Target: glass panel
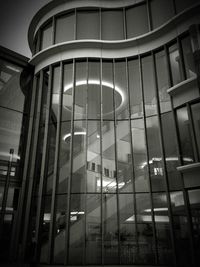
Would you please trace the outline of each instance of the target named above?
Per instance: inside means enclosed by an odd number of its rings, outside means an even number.
[[[138,261],[139,263],[148,264],[154,264],[155,247],[153,235],[152,217],[151,212],[150,195],[148,194],[137,194],[136,197],[137,217],[138,245],[139,246],[138,253]]]
[[[179,51],[177,47],[177,44],[175,44],[169,47],[169,53],[170,63],[172,78],[173,85],[175,85],[183,81],[183,74],[181,69],[181,65]]]
[[[87,191],[90,192],[101,192],[101,167],[100,146],[100,122],[96,121],[88,121],[87,145]]]
[[[71,202],[70,213],[70,228],[69,249],[69,264],[80,264],[80,266],[83,262],[84,255],[85,239],[85,207],[84,202],[85,204],[85,198],[83,194],[73,194],[75,195],[71,195],[71,199],[70,204]]]
[[[41,237],[41,242],[40,247],[41,245],[40,261],[43,263],[48,263],[49,242],[49,235],[51,216],[51,197],[46,196],[46,197],[43,198],[44,211],[43,216],[43,220],[41,226],[41,231],[40,233]]]
[[[148,32],[149,27],[148,26],[148,18],[146,4],[143,5],[135,6],[127,9],[126,12],[126,16],[127,38],[130,38],[138,36]]]
[[[189,36],[185,38],[184,38],[181,40],[183,53],[184,60],[186,73],[187,78],[194,77],[196,77],[196,72],[195,68],[194,59],[193,53],[191,45],[190,37]]]
[[[58,161],[59,167],[59,176],[58,189],[57,187],[58,193],[62,193],[67,192],[68,188],[68,184],[70,173],[70,152],[71,132],[71,122],[64,122],[62,123],[61,124],[61,138],[60,142],[59,159],[59,163]]]
[[[200,156],[200,137],[199,139],[200,133],[200,103],[196,103],[198,104],[195,104],[191,106],[192,112],[193,121],[194,125],[196,138],[198,146],[198,149],[197,147],[198,151],[198,152]]]
[[[174,16],[173,1],[174,0],[151,0],[151,9],[152,23],[153,29],[154,29],[165,23],[167,21]]]
[[[142,96],[142,92],[140,84],[140,78],[139,65],[139,61],[137,60],[132,60],[128,61],[128,79],[129,83],[130,101],[130,106],[131,118],[134,118],[139,117],[143,115],[143,109]]]
[[[60,73],[60,67],[55,67],[53,70],[53,87],[52,92],[53,90],[52,98],[51,115],[53,118],[54,123],[57,122],[58,122],[58,113],[60,98],[60,78],[61,80]]]
[[[121,248],[120,255],[120,263],[123,264],[132,264],[135,262],[136,252],[136,241],[135,234],[136,236],[135,230],[135,226],[133,218],[134,216],[134,203],[133,194],[119,194],[119,208],[120,228],[120,250]]]
[[[86,200],[87,205],[86,222],[86,263],[89,264],[101,264],[101,195],[93,194],[88,194]]]
[[[118,175],[117,179],[118,183],[118,190],[125,192],[132,192],[133,190],[133,177],[132,160],[131,153],[130,132],[130,126],[129,121],[118,121],[117,124],[116,132],[117,138],[117,157]]]
[[[0,101],[0,106],[10,108],[14,110],[23,112],[24,104],[24,95],[22,92],[20,85],[20,77],[22,69],[16,65],[10,63],[1,59],[0,60],[0,90],[1,94]]]
[[[59,43],[68,41],[73,40],[74,40],[75,32],[75,17],[74,13],[68,13],[70,14],[63,15],[56,19],[56,23],[55,38],[55,43]]]
[[[66,225],[66,215],[67,209],[66,211],[67,204],[66,206],[67,200],[67,195],[59,195],[58,197],[57,195],[56,205],[55,222],[55,226],[54,231],[55,229],[54,236],[54,263],[63,264],[65,259],[65,245]]]
[[[70,61],[70,63],[64,65],[64,77],[63,94],[63,101],[62,112],[62,116],[61,120],[64,121],[69,121],[71,120],[72,106],[73,101],[72,97],[73,81],[73,65]]]
[[[123,11],[121,10],[103,10],[101,14],[103,15],[101,16],[102,22],[102,40],[117,40],[124,39],[124,30],[123,15]]]
[[[152,186],[152,190],[155,191],[161,191],[165,190],[165,182],[163,170],[163,160],[161,156],[160,138],[159,133],[158,124],[158,120],[157,116],[153,116],[155,117],[150,117],[146,119],[147,129],[147,139],[148,145],[149,163],[151,178]]]
[[[100,39],[100,19],[99,12],[98,10],[94,11],[90,10],[84,11],[78,10],[77,13],[77,39]]]
[[[183,193],[179,191],[171,193],[170,194],[172,211],[173,219],[173,226],[175,238],[176,252],[177,257],[179,264],[179,266],[187,267],[191,265],[191,252],[189,244],[190,240],[189,241],[188,223],[186,213],[184,200],[183,195]]]
[[[157,113],[156,105],[155,86],[154,76],[153,65],[152,56],[147,56],[143,58],[142,59],[142,75],[144,92],[144,96],[145,106],[146,116],[152,115]]]
[[[77,119],[81,119],[86,118],[87,99],[87,63],[85,62],[76,62],[76,79],[75,96],[74,113],[75,111],[74,118]]]
[[[182,157],[184,165],[185,164],[189,164],[193,162],[194,160],[194,155],[192,143],[192,138],[190,129],[190,125],[188,115],[187,109],[188,108],[184,107],[177,110],[177,116],[179,132],[181,147]]]
[[[114,194],[104,194],[103,197],[103,215],[104,235],[104,263],[107,264],[115,264],[119,263],[118,254],[118,234],[117,213],[117,202],[116,195]]]
[[[86,137],[86,122],[84,121],[74,121],[73,145],[73,167],[72,182],[72,186],[71,190],[73,193],[76,192],[85,192],[86,188]]]
[[[129,118],[128,96],[127,87],[127,79],[126,66],[126,62],[124,61],[116,61],[115,64],[115,104],[116,118],[119,119],[124,119]]]
[[[177,11],[178,13],[191,6],[195,4],[199,3],[199,0],[183,0],[185,1],[181,0],[175,0],[176,6]]]
[[[41,50],[42,50],[52,45],[53,43],[53,30],[52,23],[51,23],[47,25],[42,29],[41,38]]]
[[[102,103],[103,115],[102,113],[103,119],[113,119],[114,117],[114,113],[113,92],[114,87],[113,80],[113,65],[112,61],[103,61],[102,66]],[[116,97],[118,97],[118,101],[120,101],[120,94],[116,94]]]
[[[0,211],[2,208],[2,204],[4,191],[4,186],[0,186]]]
[[[114,123],[110,121],[111,122],[104,121],[102,127],[102,161],[103,167],[102,165],[103,177],[103,191],[106,192],[115,192],[116,190],[116,173],[115,154],[115,142],[114,127]]]
[[[101,95],[100,76],[100,62],[98,61],[89,61],[89,65],[88,90],[88,97],[87,101],[88,105],[88,119],[99,119],[100,117],[100,109]]]
[[[188,191],[188,193],[190,205],[192,220],[193,231],[195,247],[197,259],[197,262],[200,262],[200,258],[199,254],[200,248],[200,211],[200,189],[198,189],[194,190]]]
[[[170,233],[169,216],[167,202],[167,197],[165,193],[154,193],[153,196],[154,216],[156,230],[157,244],[158,249],[159,263],[162,264],[173,264],[172,246],[171,242]]]
[[[161,114],[162,113],[171,110],[171,106],[170,97],[168,93],[167,92],[168,87],[169,89],[168,77],[168,73],[167,68],[168,70],[167,62],[164,49],[161,51],[155,54],[156,66],[156,71],[158,88],[160,107]]]
[[[135,187],[136,192],[148,192],[149,190],[149,176],[148,171],[147,156],[145,138],[144,123],[143,119],[139,119],[135,120],[132,120],[131,123],[132,136],[133,150],[134,167]]]

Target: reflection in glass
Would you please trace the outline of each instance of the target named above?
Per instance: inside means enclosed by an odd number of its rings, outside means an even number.
[[[148,21],[147,8],[145,4],[141,4],[143,5],[134,6],[126,9],[126,22],[127,34],[127,38],[131,38],[134,37],[147,33],[149,28],[148,25]]]
[[[136,120],[132,120],[131,123],[132,136],[133,148],[134,169],[135,183],[135,188],[136,192],[145,192],[149,191],[149,178],[148,171],[147,156],[145,140],[144,122],[143,119],[138,119]]]
[[[101,24],[102,29],[101,36],[102,40],[119,40],[124,39],[124,33],[123,14],[123,10],[103,10],[101,14],[102,14],[101,16],[102,26]]]
[[[49,24],[45,26],[42,30],[41,43],[41,50],[42,50],[52,45],[53,43],[53,30],[52,23],[49,23]]]
[[[181,147],[181,151],[182,159],[184,164],[189,164],[193,162],[194,160],[194,153],[192,143],[192,139],[191,135],[190,126],[187,109],[186,107],[182,107],[184,108],[177,109],[177,117],[179,132]]]
[[[55,39],[55,43],[59,43],[68,41],[73,40],[74,40],[75,34],[75,17],[74,13],[70,13],[61,16],[56,19]]]
[[[52,100],[51,113],[52,119],[55,123],[58,122],[58,113],[60,97],[60,78],[61,80],[60,73],[60,67],[58,66],[53,69],[53,89]]]
[[[183,81],[183,74],[182,72],[179,51],[177,47],[177,46],[176,42],[175,44],[169,47],[169,51],[170,65],[171,69],[172,81],[173,85],[175,85]]]
[[[142,58],[142,76],[143,82],[144,96],[145,108],[146,116],[152,115],[157,113],[156,106],[155,86],[153,67],[153,65],[152,56],[145,56],[147,57]]]
[[[195,4],[199,3],[199,0],[183,0],[185,1],[181,0],[175,0],[176,8],[178,13],[191,6]]]
[[[128,80],[129,84],[130,100],[130,106],[131,118],[134,118],[139,117],[143,115],[143,109],[142,96],[142,92],[140,84],[140,78],[139,65],[139,61],[137,60],[129,60],[128,63]]]
[[[200,157],[200,137],[199,139],[200,133],[200,103],[195,103],[197,104],[194,104],[191,106],[192,112],[193,121],[194,125],[196,138],[198,146],[198,153]]]
[[[181,41],[183,53],[185,67],[186,73],[187,78],[196,77],[196,71],[195,69],[194,58],[191,43],[190,37],[188,36],[184,38]]]

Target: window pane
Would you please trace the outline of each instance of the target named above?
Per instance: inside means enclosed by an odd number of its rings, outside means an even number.
[[[138,36],[148,32],[148,18],[146,5],[138,5],[140,6],[135,6],[127,9],[126,12],[126,16],[127,38],[130,38]]]
[[[194,61],[194,58],[191,45],[190,37],[187,37],[181,40],[183,53],[185,67],[186,73],[187,78],[194,77],[196,77],[196,73]]]
[[[60,74],[60,67],[55,67],[53,70],[53,88],[52,101],[51,112],[51,116],[54,117],[54,122],[58,122],[58,113],[60,98],[60,84],[61,79]]]
[[[195,104],[191,106],[192,109],[193,123],[194,121],[195,133],[198,146],[197,150],[198,149],[199,156],[200,154],[200,137],[199,139],[200,133],[200,103],[196,103],[198,104]]]
[[[145,140],[144,122],[143,119],[139,119],[135,120],[132,120],[131,124],[132,132],[133,151],[134,167],[135,187],[136,192],[145,192],[149,191],[149,176],[148,171],[147,156]]]
[[[154,29],[165,23],[167,21],[174,16],[173,1],[174,0],[151,0],[151,7],[152,23],[153,29]]]
[[[53,43],[53,30],[52,23],[49,24],[42,29],[41,45],[41,50],[42,50],[52,45]]]
[[[101,167],[100,146],[100,122],[96,121],[88,121],[87,143],[87,191],[90,192],[101,192]]]
[[[102,159],[103,167],[102,165],[103,177],[103,191],[106,192],[115,192],[116,190],[116,173],[115,154],[115,141],[114,128],[114,124],[111,120],[110,122],[105,121],[103,122],[102,131]]]
[[[77,13],[77,39],[99,39],[100,37],[100,20],[99,11],[92,11],[90,10],[86,11],[82,11],[78,10]]]
[[[167,62],[164,49],[162,51],[155,54],[156,64],[156,71],[159,94],[159,98],[160,106],[161,113],[171,110],[170,96],[169,95],[167,92],[167,90],[169,87],[168,79]]]
[[[105,10],[103,11],[102,12],[102,40],[117,40],[124,39],[124,32],[123,15],[123,11],[121,10]]]
[[[181,0],[175,0],[176,6],[177,11],[178,13],[191,6],[195,4],[199,3],[199,0],[183,0],[185,1]]]
[[[192,139],[191,135],[190,126],[187,109],[188,108],[184,107],[177,110],[177,116],[179,132],[181,147],[181,151],[182,157],[184,164],[189,164],[193,162],[194,160],[194,154],[193,150]]]
[[[183,80],[183,74],[181,70],[181,65],[179,52],[177,46],[177,44],[175,44],[169,47],[169,53],[170,63],[172,78],[173,85],[175,85],[179,83]]]
[[[144,96],[145,106],[146,116],[152,115],[157,113],[156,104],[155,87],[154,74],[153,69],[153,65],[152,56],[148,56],[143,58],[142,59],[142,75],[144,92]]]
[[[140,84],[140,78],[139,65],[139,61],[137,60],[129,60],[128,63],[128,79],[129,83],[130,101],[130,106],[131,118],[134,118],[139,117],[143,115],[142,93],[142,92]]]
[[[75,32],[75,17],[74,13],[70,13],[65,15],[64,15],[56,19],[55,42],[56,43],[66,42],[67,41],[74,40]]]

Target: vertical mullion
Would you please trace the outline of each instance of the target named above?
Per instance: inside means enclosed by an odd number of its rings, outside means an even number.
[[[52,23],[52,45],[56,44],[55,43],[56,29],[56,20],[55,16],[53,16]]]
[[[128,64],[127,57],[126,59],[126,71],[127,89],[128,98],[129,122],[130,138],[131,152],[132,170],[132,176],[133,174],[132,181],[133,190],[134,212],[135,230],[135,234],[137,250],[136,249],[137,253],[139,251],[138,236],[137,217],[136,210],[136,196],[135,181],[135,177],[134,158],[133,143],[132,132],[131,115],[131,107],[130,92],[129,79]]]
[[[73,150],[74,124],[74,115],[75,97],[75,93],[74,93],[76,81],[76,72],[75,59],[73,59],[73,77],[72,96],[72,103],[71,122],[71,132],[70,151],[70,173],[68,182],[67,203],[67,207],[66,212],[67,210],[66,219],[66,231],[65,242],[66,250],[65,248],[66,253],[65,256],[64,265],[67,265],[69,261],[69,252],[70,234],[70,211],[71,205],[70,207],[71,201],[71,186],[72,182],[73,166]]]
[[[150,196],[151,214],[152,219],[153,233],[155,249],[155,255],[156,265],[158,262],[157,243],[155,225],[155,221],[154,210],[152,189],[151,176],[149,164],[149,148],[147,134],[146,114],[145,105],[144,93],[143,80],[143,74],[142,69],[141,58],[139,55],[140,76],[140,81],[142,93],[142,97],[143,111],[144,117],[143,115],[144,120],[145,140],[147,152],[146,154],[147,158],[147,164],[149,179],[149,185],[150,193],[149,191]]]
[[[77,40],[77,10],[75,7],[75,20],[74,33],[74,40]]]
[[[124,39],[127,39],[127,31],[126,18],[126,9],[124,6],[123,11],[123,19],[124,33]]]
[[[173,253],[173,258],[174,266],[177,266],[176,252],[175,241],[174,236],[172,211],[170,203],[169,183],[168,179],[167,168],[165,158],[166,158],[165,153],[164,143],[163,134],[162,124],[160,106],[159,101],[158,84],[156,74],[156,69],[157,69],[155,61],[155,55],[156,54],[152,53],[153,61],[153,68],[155,87],[155,92],[157,109],[157,113],[159,130],[160,141],[161,145],[162,161],[163,165],[165,182],[166,186],[167,202],[169,214],[170,222],[170,233],[172,245]]]
[[[116,174],[116,191],[117,207],[117,216],[118,234],[118,261],[120,264],[121,260],[121,256],[120,258],[121,252],[120,235],[120,218],[119,203],[119,199],[118,176],[118,158],[117,141],[117,125],[116,114],[115,97],[115,81],[116,77],[115,70],[116,63],[114,59],[113,60],[112,64],[113,66],[112,70],[113,76],[113,100],[114,118],[114,134],[115,152],[115,156]]]
[[[62,84],[63,68],[63,64],[61,61],[60,66],[60,75],[59,94],[58,114],[57,124],[56,139],[56,144],[54,162],[53,180],[52,193],[51,213],[50,229],[49,236],[49,251],[48,259],[49,263],[52,263],[53,262],[54,252],[54,226],[55,222],[56,202],[56,197],[58,178],[58,169],[59,153],[60,139],[61,125],[62,105]]]
[[[177,10],[175,1],[177,0],[172,0],[173,2],[174,14],[177,15]]]
[[[178,36],[177,38],[177,45],[179,53],[180,61],[180,66],[181,74],[180,72],[181,78],[181,79],[185,80],[187,79],[185,67],[183,53],[183,51],[180,38]]]
[[[149,31],[153,30],[152,29],[152,17],[151,13],[150,2],[152,0],[146,0],[146,4],[147,12],[148,23]]]
[[[46,163],[48,142],[49,128],[50,108],[51,101],[52,83],[52,66],[50,66],[49,73],[48,93],[47,98],[47,102],[46,113],[45,124],[44,141],[43,145],[42,158],[41,171],[39,187],[38,196],[38,202],[36,220],[36,244],[37,244],[35,257],[36,261],[38,257],[38,250],[40,242],[39,243],[40,237],[40,232],[42,220],[42,203],[43,193],[45,174],[45,167]]]

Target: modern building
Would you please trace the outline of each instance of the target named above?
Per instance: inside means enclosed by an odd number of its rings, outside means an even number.
[[[10,251],[9,257],[14,263],[27,264],[33,263],[37,266],[128,266],[200,267],[200,67],[200,0],[194,0],[55,0],[43,7],[34,17],[29,27],[28,38],[33,56],[30,60],[28,66],[24,63],[21,78],[21,87],[26,96],[25,100],[26,108],[20,111],[20,118],[24,118],[22,136],[15,140],[4,149],[5,141],[1,139],[0,150],[10,152],[7,169],[3,168],[4,178],[0,188],[1,216],[1,239],[6,230],[10,235],[7,245]],[[15,164],[20,155],[21,160],[18,178],[20,182],[12,200],[15,206],[11,206],[10,201],[14,186],[11,181],[15,175]],[[15,100],[11,107],[7,102],[6,107],[13,110],[22,109]],[[1,82],[4,93],[5,73],[1,72]],[[1,62],[6,69],[12,70],[7,63]],[[1,121],[7,119],[3,115]]]

